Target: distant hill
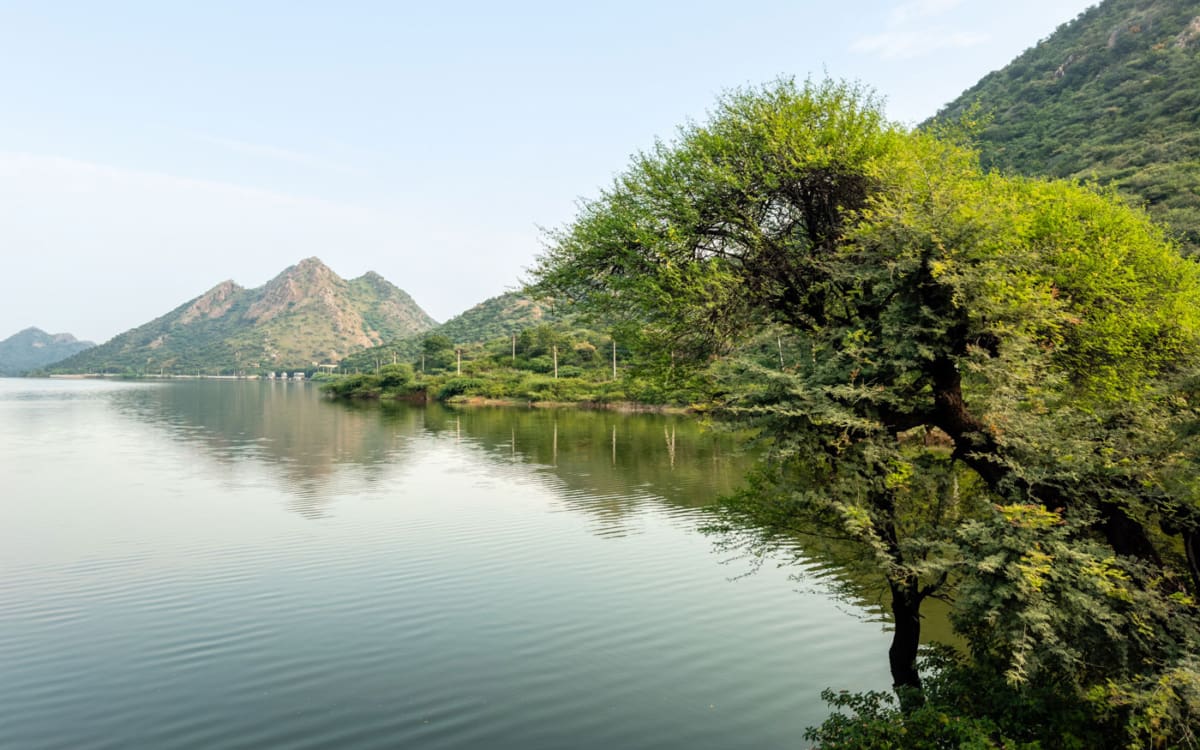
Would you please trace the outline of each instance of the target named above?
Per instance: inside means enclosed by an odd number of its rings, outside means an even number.
[[[470,343],[486,341],[520,332],[524,329],[543,324],[554,324],[564,322],[574,316],[544,300],[535,300],[519,292],[509,292],[484,301],[442,324],[430,332],[445,336],[455,343]]]
[[[0,342],[0,376],[13,376],[48,366],[95,346],[94,342],[78,340],[70,333],[50,334],[35,327],[30,327],[19,332]]]
[[[380,346],[357,353],[343,362],[343,367],[350,369],[373,370],[377,362],[385,364],[395,361],[409,362],[418,357],[423,339],[436,335],[447,337],[452,345],[477,344],[512,335],[541,324],[567,323],[573,316],[545,301],[537,301],[519,292],[508,292],[482,302],[439,326],[412,336],[403,337]]]
[[[1066,24],[1004,68],[990,74],[942,110],[935,119],[955,120],[975,102],[993,118],[980,134],[983,157],[987,165],[1027,175],[1088,178],[1094,175],[1101,183],[1115,183],[1122,192],[1147,206],[1154,217],[1168,224],[1190,253],[1200,252],[1200,3],[1195,0],[1106,0]]]
[[[248,290],[228,280],[151,322],[121,334],[108,342],[54,365],[53,372],[86,372],[119,371],[184,373],[253,372],[311,368],[314,363],[337,363],[351,353],[400,337],[432,328],[436,323],[407,294],[372,271],[347,282],[316,258],[310,258],[290,267],[260,288]]]

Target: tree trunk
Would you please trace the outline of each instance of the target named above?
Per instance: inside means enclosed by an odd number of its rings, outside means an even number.
[[[1124,508],[1117,504],[1106,502],[1099,505],[1101,516],[1100,526],[1108,542],[1117,554],[1135,557],[1161,567],[1162,559],[1150,540],[1143,525],[1128,516]]]
[[[900,576],[894,572],[888,572],[887,578],[892,597],[894,627],[892,643],[889,649],[889,663],[894,688],[900,701],[902,710],[906,712],[923,705],[922,685],[916,664],[920,639],[920,606],[924,597],[916,577],[911,575]],[[889,491],[874,491],[870,497],[877,517],[876,528],[887,548],[889,556],[899,571],[904,568],[904,557],[900,547],[895,521],[896,515],[894,498]]]
[[[896,581],[888,579],[892,597],[892,607],[894,618],[894,631],[889,653],[889,663],[895,690],[899,698],[902,710],[908,712],[923,705],[922,683],[916,665],[920,641],[920,611],[921,597],[915,581]]]
[[[1060,489],[1051,485],[1032,485],[1024,479],[1014,475],[1011,469],[999,460],[1002,452],[991,431],[967,409],[961,388],[961,377],[954,362],[944,358],[933,367],[933,385],[935,405],[934,424],[948,434],[955,442],[955,456],[978,474],[992,491],[1003,496],[1015,493],[1025,502],[1035,502],[1049,508],[1067,507],[1072,503]],[[1161,566],[1161,558],[1142,525],[1134,519],[1120,505],[1105,502],[1098,505],[1102,518],[1100,526],[1108,542],[1118,554],[1134,557]]]
[[[1182,534],[1188,567],[1191,575],[1194,594],[1200,594],[1200,530],[1192,529],[1185,529]]]

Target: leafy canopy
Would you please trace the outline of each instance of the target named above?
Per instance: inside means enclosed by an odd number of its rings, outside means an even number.
[[[776,444],[758,484],[730,509],[766,534],[818,528],[856,542],[889,585],[896,627],[890,659],[898,687],[921,688],[915,667],[922,599],[957,587],[967,614],[987,613],[983,626],[967,631],[980,667],[1020,684],[1068,673],[1059,685],[1081,701],[1104,691],[1125,707],[1112,726],[1135,727],[1144,686],[1186,683],[1196,671],[1179,657],[1194,650],[1197,612],[1186,587],[1200,588],[1200,506],[1194,494],[1169,494],[1166,487],[1186,487],[1170,467],[1187,466],[1190,403],[1183,387],[1200,356],[1200,274],[1147,218],[1111,192],[1079,184],[1004,176],[981,169],[977,155],[955,131],[909,132],[887,121],[877,98],[845,82],[781,82],[726,94],[708,117],[642,154],[566,228],[553,234],[535,272],[536,290],[629,318],[664,349],[701,366],[771,332],[778,346],[779,363],[760,358],[731,365],[724,406],[756,423]],[[1145,622],[1147,630],[1101,669],[1067,669],[1078,662],[1072,643],[1103,649],[1117,636],[1111,623]],[[1107,607],[1104,622],[1088,622],[1090,605],[1111,595],[1127,597]],[[1024,578],[991,575],[998,551],[987,540],[1007,539],[1003,569]],[[1166,600],[1176,624],[1149,615]],[[999,535],[1015,522],[1004,513],[1020,514],[1023,533]],[[1188,716],[1179,700],[1157,715]],[[1028,519],[1061,517],[1069,522],[1025,526]]]
[[[1128,209],[1114,196],[1069,183],[1010,178],[983,172],[973,151],[944,138],[905,131],[885,120],[879,100],[857,87],[839,82],[781,82],[759,89],[734,91],[721,99],[707,121],[684,126],[674,142],[658,142],[596,199],[585,203],[573,225],[550,236],[550,244],[534,271],[537,287],[637,319],[681,352],[703,356],[729,351],[739,338],[770,322],[816,337],[843,382],[847,373],[913,394],[929,384],[918,375],[927,363],[947,356],[962,364],[985,358],[1028,361],[1031,346],[1049,355],[1032,358],[1064,374],[1080,389],[1103,399],[1121,398],[1145,389],[1156,375],[1196,349],[1198,277],[1142,214]]]

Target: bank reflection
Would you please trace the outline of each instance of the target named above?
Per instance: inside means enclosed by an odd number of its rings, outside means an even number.
[[[597,534],[620,535],[635,528],[625,522],[651,504],[658,508],[689,510],[709,505],[722,495],[737,489],[754,459],[741,445],[745,436],[707,428],[692,417],[678,415],[634,414],[568,409],[526,409],[483,407],[447,409],[427,407],[424,428],[440,439],[449,437],[474,447],[488,461],[496,465],[515,464],[528,467],[553,484],[565,507],[594,517]]]
[[[530,483],[550,490],[559,509],[589,518],[591,533],[608,538],[640,533],[643,517],[677,516],[693,528],[705,520],[697,510],[740,488],[757,455],[746,444],[746,436],[708,427],[691,416],[560,409],[481,407],[448,408],[435,404],[336,402],[325,398],[311,385],[198,381],[119,391],[112,398],[122,415],[154,426],[163,434],[227,467],[248,462],[271,474],[287,497],[287,509],[311,520],[326,517],[351,491],[367,491],[437,452],[459,471],[474,471],[506,483]],[[883,620],[886,590],[875,577],[851,574],[860,549],[835,540],[812,537],[798,539],[793,551],[802,587],[818,587]],[[942,613],[934,613],[924,632],[933,639],[948,640]],[[733,560],[730,578],[752,569],[753,560]]]
[[[161,434],[217,463],[228,472],[239,464],[250,462],[273,475],[284,492],[291,497],[288,508],[309,518],[322,517],[337,498],[332,488],[335,479],[343,469],[352,468],[355,480],[370,488],[408,459],[407,443],[422,433],[420,412],[380,414],[376,409],[332,409],[310,385],[263,382],[190,381],[119,392],[111,400],[121,415],[154,426]]]
[[[324,514],[336,499],[329,486],[338,473],[349,471],[368,487],[401,470],[428,440],[445,447],[451,440],[464,465],[480,463],[502,473],[515,471],[522,479],[553,483],[567,507],[595,516],[601,533],[618,534],[627,529],[621,522],[649,503],[688,510],[707,505],[738,486],[753,459],[739,448],[739,435],[703,427],[696,419],[681,415],[631,414],[586,410],[477,407],[453,409],[434,404],[335,402],[322,397],[313,385],[264,382],[190,381],[118,392],[112,398],[121,415],[152,425],[172,439],[225,466],[251,461],[275,475],[284,491],[296,499],[290,508],[312,518]]]

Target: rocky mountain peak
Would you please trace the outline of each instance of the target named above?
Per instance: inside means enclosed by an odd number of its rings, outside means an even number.
[[[318,258],[314,256],[302,260],[298,263],[284,270],[277,278],[285,278],[309,281],[315,281],[325,279],[341,279],[338,275]]]
[[[286,269],[266,284],[260,297],[248,310],[247,315],[250,319],[263,323],[315,300],[331,306],[339,288],[345,286],[345,282],[318,258],[309,257]]]
[[[435,324],[405,293],[376,274],[373,284],[345,281],[316,257],[307,258],[287,268],[262,286],[248,291],[228,280],[165,315],[113,338],[102,346],[61,363],[62,372],[91,372],[118,367],[136,371],[195,372],[260,372],[307,367],[319,362],[336,362],[351,353],[384,341],[426,330]]]
[[[183,313],[180,317],[180,322],[186,324],[202,318],[213,319],[221,317],[232,307],[238,295],[244,289],[231,280],[226,280],[217,285],[195,300]]]

